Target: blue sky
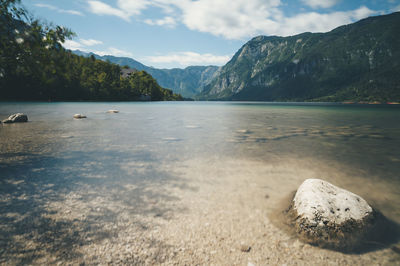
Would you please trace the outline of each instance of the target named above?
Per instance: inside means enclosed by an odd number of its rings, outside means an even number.
[[[94,52],[101,55],[110,55],[131,57],[146,65],[161,68],[185,67],[189,65],[224,65],[243,44],[256,35],[270,35],[289,36],[307,31],[314,32],[326,32],[338,26],[351,23],[369,16],[385,14],[400,11],[400,0],[56,0],[22,0],[22,4],[36,17],[44,21],[71,28],[77,35],[73,40],[69,40],[63,45],[67,48]]]

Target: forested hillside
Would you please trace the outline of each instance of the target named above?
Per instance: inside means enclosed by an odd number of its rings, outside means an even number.
[[[20,7],[20,1],[16,0],[0,1],[0,100],[43,100],[47,101],[76,100],[139,100],[145,96],[152,100],[178,100],[182,99],[180,95],[175,94],[170,90],[161,88],[149,73],[142,71],[134,73],[126,78],[121,77],[121,66],[99,60],[92,57],[88,58],[76,55],[64,49],[61,44],[67,39],[75,35],[71,30],[58,26],[46,25],[30,17],[26,10]]]
[[[202,91],[205,86],[209,84],[212,79],[218,71],[219,67],[215,66],[189,66],[183,69],[179,68],[167,69],[160,69],[147,66],[131,58],[123,57],[118,57],[107,55],[102,56],[92,53],[87,53],[77,50],[72,53],[88,57],[92,55],[96,58],[123,66],[128,66],[135,69],[145,71],[153,76],[161,86],[168,88],[185,97],[192,97]]]

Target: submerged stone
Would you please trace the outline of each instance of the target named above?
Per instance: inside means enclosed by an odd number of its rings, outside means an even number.
[[[28,119],[27,115],[26,115],[22,113],[16,113],[18,114],[14,114],[10,116],[6,119],[1,122],[6,123],[24,122],[27,122],[28,120]]]
[[[315,244],[324,247],[342,250],[351,250],[357,247],[362,243],[373,228],[375,223],[375,212],[371,206],[361,197],[351,192],[333,185],[323,180],[317,179],[307,179],[300,186],[297,191],[290,207],[289,213],[292,217],[296,231],[302,240],[311,244]]]
[[[75,114],[73,117],[73,118],[78,119],[87,118],[85,115],[79,114]]]
[[[107,113],[119,113],[119,111],[117,110],[108,110]]]

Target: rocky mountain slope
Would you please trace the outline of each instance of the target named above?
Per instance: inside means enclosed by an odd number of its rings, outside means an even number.
[[[367,18],[355,23],[339,27],[327,33],[304,33],[291,37],[263,36],[255,37],[243,46],[226,65],[222,67],[210,84],[205,87],[197,99],[220,100],[255,100],[278,101],[400,101],[400,12],[387,15]]]
[[[83,56],[89,56],[93,55],[95,58],[114,63],[123,66],[127,66],[139,70],[143,70],[153,76],[162,87],[170,89],[175,93],[178,93],[185,97],[192,97],[202,91],[205,85],[209,84],[219,68],[216,66],[190,66],[183,69],[178,68],[170,69],[159,69],[147,66],[133,59],[125,57],[117,57],[108,55],[102,56],[91,53],[87,53],[77,50],[73,53]]]

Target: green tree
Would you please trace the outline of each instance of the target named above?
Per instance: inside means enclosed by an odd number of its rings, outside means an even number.
[[[66,51],[61,45],[65,40],[74,36],[72,31],[63,27],[43,24],[29,16],[27,11],[20,7],[20,0],[11,0],[5,1],[1,0],[0,5],[0,93],[0,100],[139,100],[142,95],[148,95],[153,100],[170,100],[179,99],[160,87],[152,77],[145,72],[138,72],[127,78],[121,77],[121,66],[98,60],[93,56],[86,58],[72,54],[70,51]]]

